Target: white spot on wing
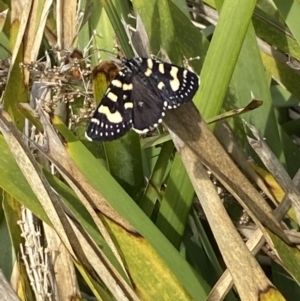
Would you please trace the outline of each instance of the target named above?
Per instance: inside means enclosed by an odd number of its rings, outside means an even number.
[[[152,69],[153,67],[153,60],[149,58],[147,60],[147,65],[149,69]]]
[[[162,64],[161,62],[158,67],[159,72],[163,74],[165,73],[164,66],[163,62]]]
[[[87,134],[86,132],[85,135],[85,136],[87,140],[92,141],[93,141]]]
[[[93,118],[90,120],[92,123],[96,123],[98,126],[100,123],[99,119],[95,118]]]
[[[114,123],[118,123],[122,122],[123,119],[119,111],[117,111],[113,113],[112,114],[107,106],[100,106],[98,110],[98,112],[104,114],[108,120],[109,122]],[[104,126],[107,128],[108,126],[109,125]]]
[[[124,102],[124,107],[125,109],[129,109],[133,108],[133,103],[131,102],[126,102],[125,104]]]
[[[150,130],[148,128],[141,130],[133,128],[134,131],[140,134],[144,134],[148,132]]]
[[[170,85],[173,91],[177,91],[179,89],[180,85],[180,83],[177,77],[178,72],[178,68],[174,66],[172,66],[170,72],[170,73],[173,78],[174,79],[170,80]]]
[[[111,92],[110,91],[107,95],[107,96],[111,101],[116,102],[118,99],[117,95]]]
[[[129,84],[125,84],[127,83],[123,84],[123,88],[122,86],[123,90],[127,91],[128,90],[132,90],[132,88],[133,88],[131,83]]]
[[[119,80],[115,79],[110,83],[114,86],[120,88],[122,87],[122,82]]]
[[[149,77],[152,73],[152,70],[148,68],[144,74]]]
[[[159,82],[158,86],[157,84],[158,89],[162,90],[165,86],[166,85],[162,82]]]

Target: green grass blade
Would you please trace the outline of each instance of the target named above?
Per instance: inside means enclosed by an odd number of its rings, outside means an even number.
[[[253,13],[256,2],[255,0],[240,1],[238,0],[234,0],[230,1],[225,1],[221,11],[219,20],[210,45],[201,74],[201,83],[199,91],[194,100],[196,105],[203,115],[205,119],[211,118],[220,112],[237,60]]]
[[[162,199],[160,208],[156,223],[157,226],[173,245],[178,249],[180,245],[192,203],[194,195],[194,190],[181,159],[179,154],[177,153],[174,160],[167,183],[167,187],[163,199]]]
[[[299,22],[300,8],[300,4],[298,1],[290,0],[274,0],[274,2],[278,9],[282,17],[284,18],[285,22],[291,31],[298,43],[299,46],[300,44],[300,39]]]

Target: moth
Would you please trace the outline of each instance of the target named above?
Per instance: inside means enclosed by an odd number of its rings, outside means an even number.
[[[85,137],[89,140],[108,141],[118,139],[131,129],[141,134],[145,133],[156,127],[161,123],[167,109],[175,109],[180,105],[191,100],[195,94],[199,86],[199,79],[197,75],[187,69],[171,64],[148,58],[133,58],[122,60],[123,64],[122,68],[111,82],[88,124]]]

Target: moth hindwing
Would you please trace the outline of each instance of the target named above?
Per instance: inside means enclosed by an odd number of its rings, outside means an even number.
[[[88,125],[86,133],[87,139],[92,140],[107,141],[114,140],[124,135],[128,130],[133,129],[139,133],[145,133],[159,124],[164,116],[166,109],[173,109],[183,103],[190,101],[195,94],[199,86],[197,75],[181,67],[171,64],[162,62],[148,58],[131,58],[133,59],[123,60],[124,65],[113,80],[107,89],[100,103],[94,113]]]

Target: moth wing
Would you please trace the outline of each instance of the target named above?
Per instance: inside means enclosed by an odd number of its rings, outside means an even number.
[[[109,141],[119,138],[132,128],[132,113],[133,105],[131,101],[131,89],[125,89],[131,86],[131,79],[127,74],[127,76],[122,72],[120,72],[111,83],[105,93],[102,99],[89,122],[86,132],[86,136],[88,140]]]
[[[157,126],[162,120],[162,119],[165,114],[165,108],[166,104],[159,93],[158,88],[153,87],[147,78],[142,74],[137,75],[139,76],[134,76],[132,81],[133,87],[131,98],[133,105],[133,129],[139,133],[145,133],[152,128]]]
[[[143,59],[143,63],[141,65],[141,71],[150,75],[148,78],[151,83],[151,85],[156,87],[160,92],[161,97],[168,103],[168,109],[171,109],[175,108],[181,104],[190,101],[193,97],[197,91],[199,87],[199,80],[198,76],[194,73],[184,68],[171,64],[150,59]]]

